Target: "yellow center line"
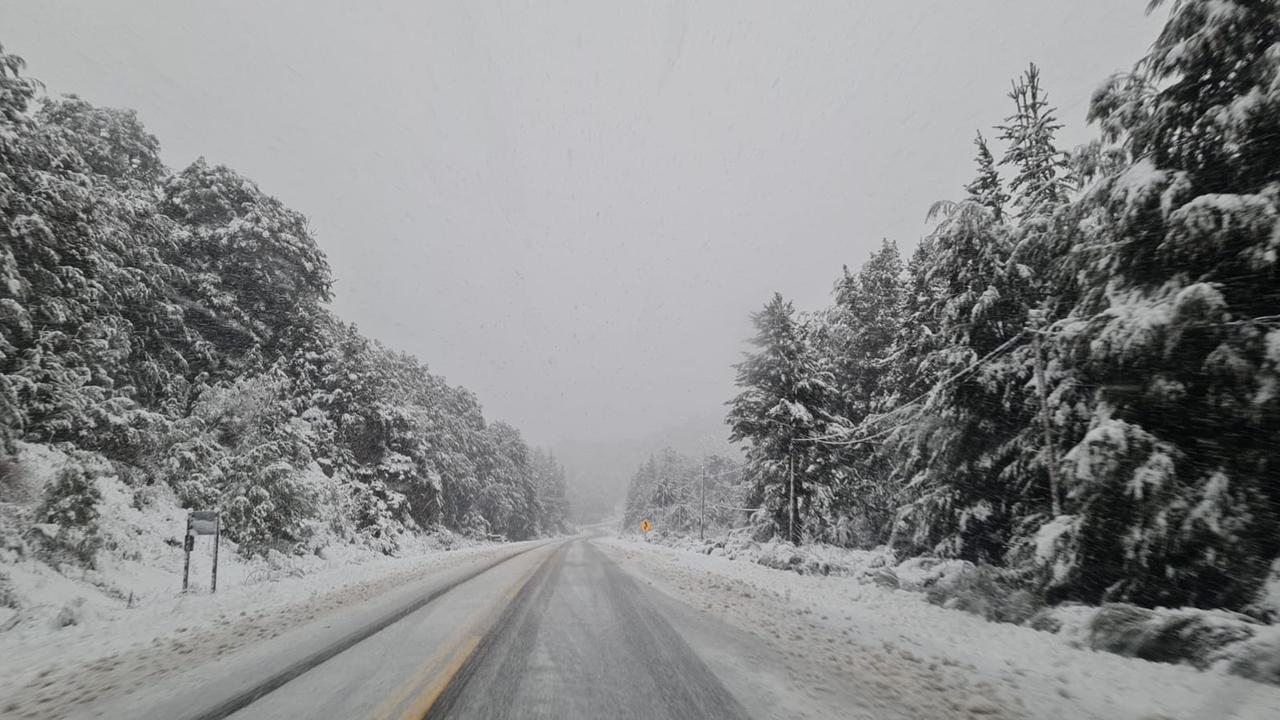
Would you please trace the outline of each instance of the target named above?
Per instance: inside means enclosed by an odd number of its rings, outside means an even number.
[[[450,682],[479,645],[482,636],[470,636],[459,646],[443,669],[423,690],[410,704],[401,715],[401,720],[422,720],[433,706]]]
[[[502,593],[501,601],[480,610],[430,656],[424,662],[403,686],[379,706],[371,716],[372,720],[421,720],[478,646],[486,631],[551,555],[550,552]],[[396,713],[413,694],[418,693],[402,713]]]

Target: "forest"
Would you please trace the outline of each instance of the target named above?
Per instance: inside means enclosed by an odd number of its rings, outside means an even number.
[[[188,508],[221,510],[226,534],[247,554],[300,551],[321,531],[394,554],[406,533],[447,529],[476,537],[523,539],[566,530],[565,473],[552,456],[528,445],[513,426],[487,420],[475,395],[431,373],[421,361],[364,336],[329,310],[333,277],[304,217],[229,168],[199,159],[178,172],[163,164],[159,144],[132,111],[97,107],[73,95],[48,98],[19,57],[0,51],[0,448],[0,477],[21,444],[55,446],[74,458],[46,490],[31,521],[56,524],[87,562],[93,559],[97,494],[93,476],[105,466],[136,488],[135,503],[146,503],[147,488],[166,487]]]
[[[830,307],[805,313],[777,295],[754,315],[753,349],[736,368],[739,394],[730,401],[727,422],[746,453],[739,504],[758,537],[859,548],[889,547],[899,559],[922,556],[968,560],[1050,603],[1124,601],[1140,605],[1250,609],[1280,556],[1280,33],[1271,2],[1175,3],[1157,41],[1130,72],[1105,79],[1093,95],[1088,115],[1097,137],[1081,147],[1062,148],[1055,138],[1062,125],[1034,63],[1012,82],[1006,118],[974,137],[975,176],[955,198],[941,199],[927,210],[928,231],[905,259],[889,240],[856,271],[845,268],[835,281]],[[629,509],[670,505],[671,494],[647,467],[634,480]]]

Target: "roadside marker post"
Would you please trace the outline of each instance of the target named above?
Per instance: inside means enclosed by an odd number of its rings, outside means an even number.
[[[185,556],[184,562],[183,589],[184,593],[188,591],[189,583],[190,555],[194,547],[196,535],[214,535],[213,561],[211,583],[211,593],[216,592],[218,556],[220,541],[220,515],[218,511],[193,511],[188,514],[186,531],[183,544]]]

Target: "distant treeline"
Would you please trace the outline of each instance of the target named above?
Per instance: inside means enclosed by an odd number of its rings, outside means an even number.
[[[331,277],[326,258],[311,237],[306,219],[233,170],[199,160],[177,173],[160,162],[158,143],[132,111],[98,108],[74,96],[46,99],[38,82],[24,75],[21,58],[0,52],[0,450],[11,455],[18,441],[52,444],[105,457],[134,484],[167,483],[187,507],[222,509],[228,534],[247,551],[296,549],[326,527],[392,553],[402,532],[442,527],[474,534],[520,539],[565,529],[564,471],[552,458],[528,447],[517,430],[503,423],[487,423],[473,394],[448,385],[416,359],[381,346],[329,312]],[[92,487],[68,472],[59,493]]]
[[[695,459],[668,448],[650,458],[638,468],[629,485],[625,503],[624,525],[630,528],[637,528],[642,521],[648,520],[658,531],[697,531],[701,528],[718,531],[730,528],[746,517],[746,508],[741,507],[742,489],[742,465],[732,459],[716,455]]]

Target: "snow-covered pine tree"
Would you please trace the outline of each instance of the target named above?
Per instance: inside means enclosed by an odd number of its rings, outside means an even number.
[[[485,436],[487,441],[481,469],[484,484],[479,499],[480,511],[488,523],[491,531],[511,540],[529,539],[537,533],[537,520],[542,514],[529,455],[529,449],[518,431],[506,423],[496,422],[487,426]]]
[[[181,265],[192,280],[185,290],[189,323],[216,346],[222,358],[240,367],[260,356],[267,365],[300,343],[299,336],[313,331],[308,322],[330,298],[331,278],[327,260],[311,236],[305,217],[259,189],[255,183],[223,165],[210,166],[202,157],[167,182],[161,210],[182,227],[173,263]]]
[[[1009,225],[996,220],[994,210],[970,198],[959,203],[938,203],[933,212],[943,217],[912,263],[914,297],[909,300],[914,323],[928,331],[908,330],[898,351],[916,365],[900,372],[917,387],[932,388],[909,423],[903,423],[891,442],[896,451],[896,466],[904,485],[903,504],[893,534],[893,544],[903,553],[934,552],[973,560],[1000,561],[1008,541],[1016,492],[998,477],[1012,460],[1006,443],[1028,422],[1022,391],[1030,375],[1026,368],[1002,357],[1022,336],[1026,317],[1026,280],[1009,262],[1013,250]],[[980,159],[979,180],[986,173]]]
[[[737,365],[737,384],[743,391],[731,401],[728,417],[732,442],[747,441],[747,470],[774,532],[782,534],[791,542],[800,542],[805,533],[805,515],[823,481],[814,462],[818,459],[815,439],[830,435],[840,424],[828,411],[835,391],[830,374],[821,368],[818,355],[808,341],[806,330],[797,319],[792,305],[777,294],[753,319],[758,334],[751,341],[758,349]]]
[[[1015,102],[1015,112],[998,128],[1001,132],[1000,138],[1009,144],[1001,163],[1014,166],[1015,174],[1010,183],[1013,205],[1020,217],[1032,216],[1057,207],[1066,202],[1071,185],[1066,157],[1056,146],[1055,135],[1062,127],[1055,116],[1056,109],[1049,106],[1046,95],[1040,87],[1040,70],[1033,62],[1024,74],[1015,82],[1008,96]],[[975,183],[981,183],[987,172],[982,172]]]
[[[569,511],[567,495],[567,485],[564,467],[556,459],[552,453],[537,449],[532,449],[530,458],[532,469],[535,475],[535,485],[538,497],[538,505],[542,510],[542,514],[538,521],[539,534],[562,533],[568,531],[568,519]]]
[[[649,519],[653,511],[652,496],[652,490],[657,477],[656,460],[652,456],[639,466],[629,482],[624,505],[624,525],[629,528],[638,526],[644,519]]]
[[[1011,198],[1004,190],[1002,181],[996,168],[996,163],[984,137],[979,130],[975,136],[974,143],[977,148],[976,162],[978,166],[978,175],[974,180],[965,186],[969,199],[991,210],[997,222],[1003,221],[1005,208]]]
[[[78,153],[91,172],[122,186],[144,189],[152,193],[148,199],[154,205],[157,191],[169,173],[159,156],[160,144],[156,137],[146,130],[135,111],[97,107],[72,94],[42,102],[36,119],[42,124],[55,127],[64,132],[65,139]]]
[[[1002,398],[1009,418],[1021,425],[1006,424],[992,463],[997,485],[1017,489],[1007,492],[1006,552],[1001,560],[1034,584],[1043,581],[1043,575],[1030,579],[1040,568],[1034,560],[1037,534],[1061,511],[1059,428],[1069,413],[1060,394],[1041,397],[1038,373],[1033,381],[1019,384],[1033,368],[1049,368],[1042,374],[1064,388],[1072,386],[1069,365],[1061,361],[1055,344],[1045,338],[1045,332],[1067,313],[1078,293],[1076,277],[1062,269],[1078,233],[1069,203],[1076,183],[1067,155],[1057,147],[1056,132],[1062,127],[1041,86],[1039,69],[1033,64],[1013,85],[1014,112],[1000,128],[1002,139],[1010,143],[1001,164],[1014,166],[1011,200],[1018,216],[1007,223],[1009,250],[1004,281],[1011,305],[1021,306],[1016,316],[1026,325],[1027,342],[1019,342],[991,365],[1008,379]]]
[[[97,552],[102,544],[98,522],[100,515],[98,508],[102,495],[96,484],[96,478],[74,459],[59,471],[53,482],[44,488],[40,503],[36,510],[36,517],[40,522],[58,525],[58,530],[51,546],[44,548],[58,554],[65,553],[80,564],[90,567],[94,566]],[[52,558],[56,564],[58,558]]]
[[[174,422],[168,434],[157,444],[165,448],[157,471],[175,490],[184,507],[222,510],[227,535],[241,544],[241,552],[252,553],[275,549],[287,552],[297,550],[312,532],[311,521],[317,518],[317,489],[306,482],[305,471],[312,461],[306,437],[307,428],[293,410],[294,383],[280,371],[260,375],[244,377],[206,387],[193,404],[189,415]]]
[[[20,403],[19,390],[26,382],[17,376],[19,348],[27,343],[33,331],[30,314],[21,291],[23,283],[13,242],[0,243],[0,452],[7,454],[14,452],[13,440],[22,434],[27,415]],[[0,45],[0,197],[9,198],[18,192],[16,181],[24,163],[31,121],[27,108],[39,89],[38,81],[22,75],[25,64],[21,57],[6,53]],[[7,238],[13,237],[14,223],[19,217],[0,206],[0,234]]]
[[[1084,236],[1071,271],[1082,277],[1082,294],[1061,344],[1089,388],[1087,429],[1069,452],[1069,508],[1076,517],[1063,533],[1054,562],[1062,567],[1055,594],[1088,601],[1121,600],[1150,604],[1240,608],[1252,600],[1280,549],[1280,470],[1275,439],[1280,432],[1280,273],[1276,243],[1280,214],[1280,4],[1239,0],[1187,0],[1175,3],[1152,50],[1131,75],[1114,78],[1096,93],[1090,116],[1129,157],[1128,167],[1098,179],[1078,204]]]
[[[28,115],[36,85],[20,76],[21,60],[0,53],[2,140],[0,148],[0,234],[6,239],[0,246],[0,413],[5,418],[3,436],[68,442],[105,452],[115,459],[133,459],[162,418],[138,403],[156,404],[173,390],[173,376],[181,370],[181,318],[173,316],[167,279],[173,276],[159,252],[168,238],[168,224],[154,212],[154,202],[145,187],[117,185],[112,178],[95,172],[78,150],[89,143],[82,136],[89,128],[59,124],[43,113]],[[98,143],[105,156],[120,150],[101,138]],[[115,123],[145,137],[135,121]],[[163,327],[174,329],[172,339],[162,334]],[[59,100],[48,104],[54,110],[64,107]]]
[[[877,427],[861,425],[884,405],[890,391],[888,369],[895,340],[902,329],[903,291],[901,278],[903,267],[896,245],[886,240],[855,275],[846,270],[836,285],[833,306],[821,319],[825,327],[816,346],[823,366],[830,368],[833,378],[832,406],[827,410],[850,428],[848,436],[862,436],[877,433]],[[819,465],[830,468],[832,495],[830,514],[823,522],[825,539],[842,544],[873,546],[885,542],[896,502],[884,457],[872,443],[850,444],[840,438],[818,443],[814,453],[830,457]]]
[[[144,128],[134,111],[96,107],[74,96],[44,101],[35,119],[46,133],[75,150],[86,165],[87,174],[103,191],[97,194],[98,226],[123,237],[117,244],[121,282],[127,290],[98,298],[98,314],[115,313],[129,332],[129,356],[122,358],[116,384],[132,388],[130,398],[148,408],[171,412],[171,402],[184,393],[193,365],[208,364],[211,348],[186,323],[180,288],[188,283],[184,272],[172,263],[177,227],[156,208],[162,182],[168,173],[159,156],[159,141]]]

